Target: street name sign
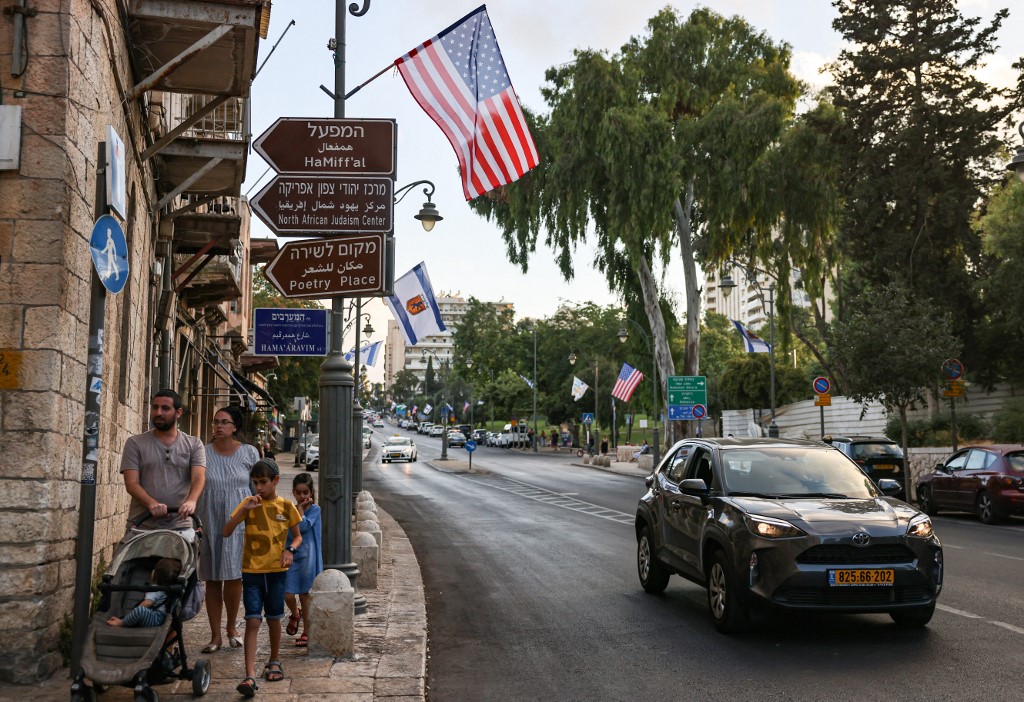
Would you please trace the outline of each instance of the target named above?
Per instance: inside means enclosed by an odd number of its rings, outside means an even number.
[[[254,312],[254,355],[291,356],[325,356],[327,352],[327,310],[323,309],[273,308],[256,308]],[[300,399],[305,404],[305,398],[296,398],[297,411]]]
[[[370,295],[383,292],[385,284],[385,233],[362,234],[338,238],[292,241],[285,244],[275,257],[264,269],[264,276],[287,298],[321,298],[343,295]]]
[[[387,119],[337,119],[281,117],[253,142],[253,147],[278,173],[314,175],[378,175],[393,178],[395,174],[395,147],[396,121]]]
[[[394,182],[386,177],[310,176],[278,175],[258,193],[251,203],[254,212],[277,234],[283,236],[317,234],[321,235],[370,232],[390,232],[393,228]]]
[[[699,419],[706,415],[707,397],[707,385],[705,376],[669,376],[667,382],[668,406],[668,419],[674,421]],[[698,405],[702,408],[696,412],[701,416],[695,416],[694,408]]]

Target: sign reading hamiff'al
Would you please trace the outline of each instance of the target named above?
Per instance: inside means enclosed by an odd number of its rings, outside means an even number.
[[[336,119],[287,117],[279,119],[253,142],[253,147],[278,173],[308,175],[374,175],[395,178],[395,143],[396,121],[384,119]]]
[[[331,234],[369,232],[390,232],[393,227],[394,182],[388,177],[305,176],[278,175],[260,191],[251,203],[254,212],[278,235]]]
[[[382,232],[336,238],[287,242],[263,271],[267,278],[286,298],[320,298],[338,295],[369,295],[385,291],[385,236]]]

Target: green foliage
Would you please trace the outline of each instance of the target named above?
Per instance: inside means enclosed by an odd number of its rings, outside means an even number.
[[[952,442],[952,428],[951,415],[947,413],[940,413],[932,417],[907,421],[908,447],[917,447],[950,446]],[[957,412],[957,433],[959,441],[975,442],[992,438],[992,425],[983,415]],[[885,435],[895,441],[901,441],[901,426],[899,416],[890,416],[886,425]]]
[[[727,360],[719,384],[723,409],[770,408],[771,402],[771,374],[769,353],[747,353]],[[806,399],[811,395],[810,382],[805,371],[784,363],[779,363],[777,358],[775,371],[776,381],[776,407]]]
[[[995,416],[992,437],[996,442],[1009,443],[1024,443],[1024,398],[1016,398],[1006,403],[1003,407]]]

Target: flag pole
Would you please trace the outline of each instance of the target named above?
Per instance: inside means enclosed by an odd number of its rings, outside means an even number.
[[[346,100],[351,97],[364,87],[382,75],[390,69],[394,67],[393,63],[382,69],[362,83],[354,88],[344,96]]]

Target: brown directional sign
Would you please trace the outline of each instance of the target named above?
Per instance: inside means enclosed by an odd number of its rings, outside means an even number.
[[[276,233],[282,236],[312,234],[387,232],[393,229],[394,182],[386,177],[303,176],[278,175],[251,201],[252,210]]]
[[[271,262],[264,269],[265,276],[286,298],[322,298],[334,296],[355,295],[368,296],[385,291],[385,233],[372,233],[324,239],[293,241],[286,243]]]
[[[277,172],[290,174],[355,175],[377,175],[395,177],[395,143],[396,121],[384,119],[336,119],[287,117],[279,119],[253,142],[253,147]]]

